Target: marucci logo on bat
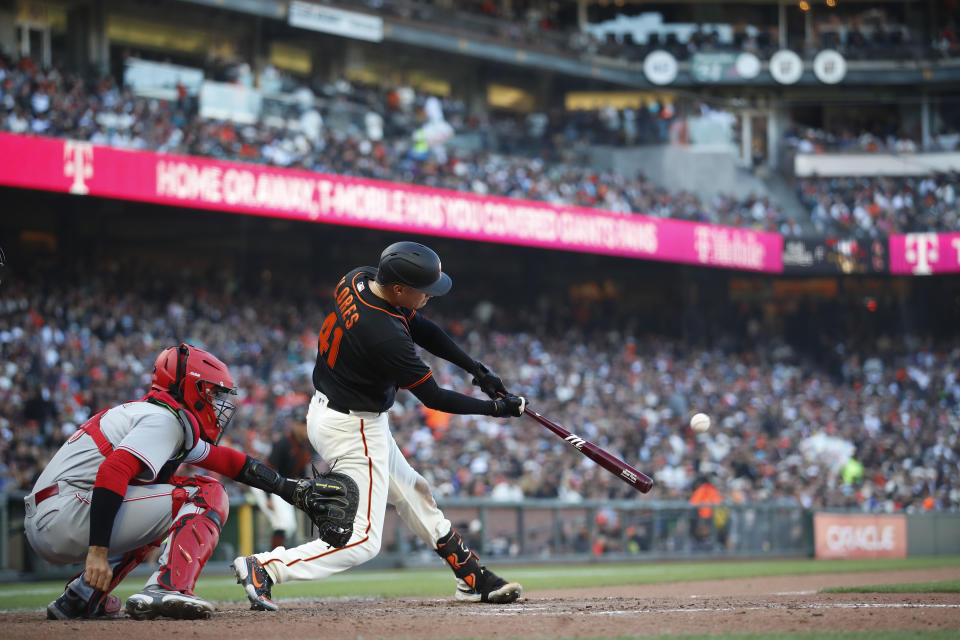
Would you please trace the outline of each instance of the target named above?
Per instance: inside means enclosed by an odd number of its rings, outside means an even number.
[[[529,409],[525,409],[525,414],[538,422],[566,442],[572,445],[583,455],[643,493],[647,493],[652,488],[652,479],[594,444],[568,431],[564,428],[535,412]]]

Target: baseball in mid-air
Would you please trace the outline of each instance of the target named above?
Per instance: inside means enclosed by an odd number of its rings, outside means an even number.
[[[703,413],[697,413],[690,419],[690,426],[694,431],[702,433],[706,431],[710,428],[711,422],[710,417]]]

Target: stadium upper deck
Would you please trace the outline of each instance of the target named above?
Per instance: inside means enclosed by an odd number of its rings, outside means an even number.
[[[667,3],[638,7],[586,2],[459,3],[395,0],[371,3],[163,2],[148,7],[102,0],[0,4],[10,14],[14,32],[0,32],[0,43],[36,59],[68,61],[53,75],[24,69],[6,74],[3,127],[10,131],[60,135],[113,146],[164,150],[551,202],[771,230],[790,236],[801,232],[879,234],[956,230],[955,182],[958,104],[950,83],[960,77],[952,22],[945,3],[885,3],[875,11],[858,2],[800,10],[784,3]],[[609,144],[623,148],[642,143],[664,143],[694,153],[721,146],[716,166],[741,165],[737,172],[702,173],[709,195],[681,193],[669,172],[654,184],[643,176],[659,156],[641,154],[601,171]],[[819,176],[859,177],[862,190],[836,195]],[[853,136],[865,154],[846,156],[828,167],[823,161]],[[428,94],[438,95],[447,128],[429,129]],[[897,176],[900,169],[915,177],[895,182],[895,194],[877,175]],[[106,80],[88,86],[68,75],[71,69]],[[65,115],[64,108],[72,100],[84,101],[85,113]],[[784,183],[793,171],[808,178],[800,187]],[[925,150],[948,152],[906,160],[903,155]],[[180,27],[169,19],[173,10],[180,14]]]

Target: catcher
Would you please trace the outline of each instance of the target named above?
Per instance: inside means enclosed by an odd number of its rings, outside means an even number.
[[[25,534],[38,555],[55,564],[85,562],[85,569],[67,584],[63,594],[47,606],[47,619],[115,617],[120,614],[120,599],[110,593],[153,547],[162,546],[158,567],[142,590],[126,600],[126,611],[137,620],[163,616],[181,619],[209,618],[215,607],[192,591],[218,540],[230,506],[225,489],[216,479],[206,476],[182,477],[174,474],[181,463],[192,464],[273,493],[298,506],[316,512],[322,496],[312,495],[313,483],[285,478],[260,461],[217,443],[235,410],[230,398],[238,392],[228,368],[210,353],[186,344],[164,350],[155,361],[151,391],[138,401],[125,403],[94,415],[56,453],[25,500]]]

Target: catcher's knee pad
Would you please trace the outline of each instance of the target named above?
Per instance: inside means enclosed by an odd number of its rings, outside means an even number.
[[[194,505],[201,511],[187,513],[176,519],[169,533],[166,562],[159,570],[158,582],[167,589],[190,592],[219,540],[220,532],[229,510],[228,498],[225,490],[219,482],[206,476],[197,476],[192,478],[177,478],[171,481],[177,487],[174,491],[174,510],[179,513],[178,500],[181,508],[186,502]],[[199,489],[191,495],[185,487],[195,486]]]
[[[183,504],[188,503],[196,505],[200,511],[212,510],[219,519],[220,527],[226,522],[229,512],[229,500],[226,490],[220,482],[211,477],[202,475],[190,477],[174,477],[169,482],[176,487],[173,492],[173,503],[172,507],[173,517],[176,518]],[[197,487],[197,491],[189,492],[188,487]]]

